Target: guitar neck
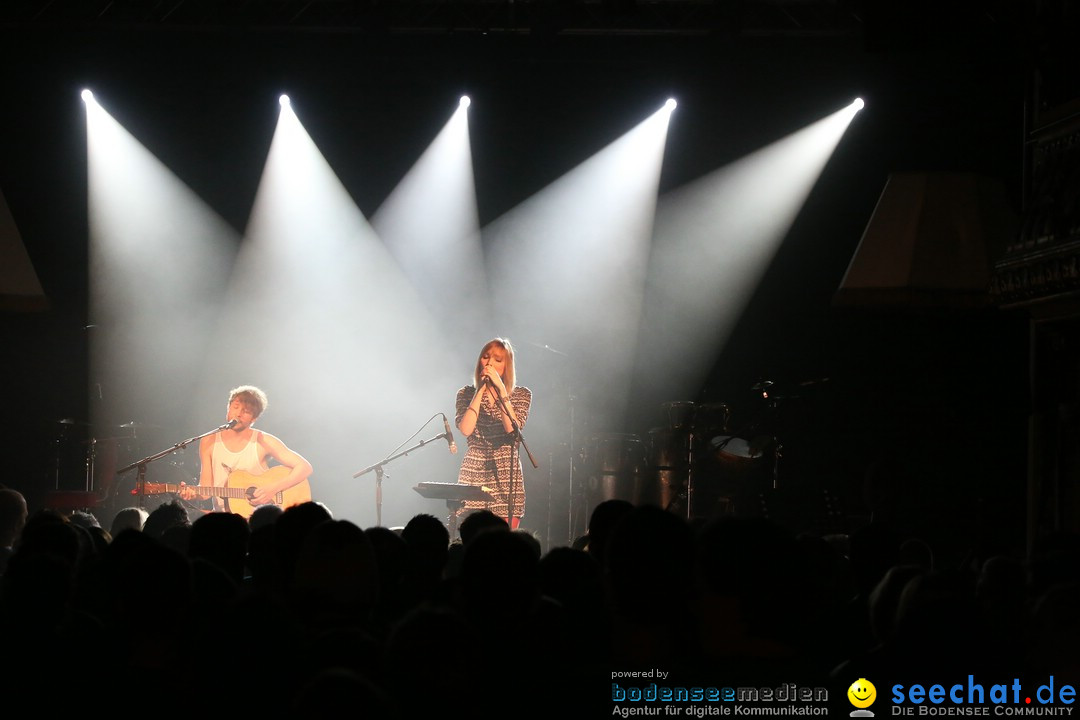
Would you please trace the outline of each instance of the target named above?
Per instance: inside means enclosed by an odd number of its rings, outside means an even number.
[[[196,495],[202,498],[214,497],[231,498],[245,498],[248,490],[242,487],[218,487],[190,485],[186,487],[194,490]],[[150,494],[173,493],[179,493],[181,488],[180,484],[154,483],[146,483],[145,492]]]

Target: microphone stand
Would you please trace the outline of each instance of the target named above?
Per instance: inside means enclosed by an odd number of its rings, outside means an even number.
[[[375,492],[376,514],[376,525],[381,527],[382,487],[382,482],[384,478],[384,472],[383,467],[393,461],[437,440],[448,439],[452,441],[452,436],[448,438],[447,433],[441,433],[433,437],[423,440],[408,448],[363,469],[353,474],[352,478],[357,478],[374,470],[376,474]]]
[[[539,467],[521,433],[520,426],[509,410],[506,400],[499,396],[499,392],[493,392],[505,416],[510,419],[513,429],[514,441],[511,447],[510,464],[510,486],[508,498],[508,510],[507,521],[509,526],[513,530],[513,515],[515,502],[514,469],[519,463],[520,456],[517,449],[519,443],[524,447],[534,469]]]
[[[171,447],[143,458],[118,470],[117,476],[127,472],[134,468],[138,468],[136,483],[137,505],[140,509],[145,509],[145,482],[147,465],[152,462],[163,457],[184,449],[192,443],[213,434],[233,427],[236,421],[230,421],[218,427],[180,442]]]

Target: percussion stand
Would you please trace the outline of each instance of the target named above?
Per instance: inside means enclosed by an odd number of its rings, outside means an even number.
[[[782,454],[783,447],[778,438],[774,436],[772,439],[774,448],[774,452],[772,472],[773,490],[777,489],[778,487],[779,465]]]
[[[64,464],[63,459],[70,443],[69,429],[73,421],[66,419],[59,421],[60,429],[54,440],[53,477],[54,490],[60,491],[62,470]]]
[[[574,403],[576,399],[571,382],[566,383],[569,414],[569,422],[568,459],[569,463],[568,498],[568,543],[573,543],[574,513]],[[549,453],[547,531],[548,547],[551,547],[552,524],[551,520],[552,516],[553,460],[553,453]],[[548,352],[563,360],[569,359],[567,354],[546,344],[530,343],[536,347]],[[565,372],[565,365],[560,365],[560,373]],[[537,467],[536,463],[529,454],[534,467]]]
[[[675,496],[664,509],[670,510],[678,500],[686,500],[685,514],[688,520],[693,518],[694,474],[693,470],[694,448],[694,440],[696,433],[696,419],[697,411],[692,402],[665,403],[668,416],[668,428],[673,432],[683,427],[685,422],[687,443],[685,459],[686,467],[686,478],[682,491]],[[673,413],[673,408],[682,405],[690,406],[685,417]]]
[[[546,537],[545,549],[551,547],[552,531],[552,496],[554,460],[554,453],[549,448],[549,469],[547,490]]]
[[[573,544],[574,485],[574,406],[575,397],[572,392],[568,394],[569,408],[568,470],[569,476],[567,501],[568,521],[568,545]],[[547,497],[547,548],[552,548],[552,540],[553,494],[555,461],[553,452],[549,450],[549,467]]]
[[[85,491],[90,492],[95,491],[94,484],[94,477],[97,452],[97,438],[91,437],[88,441],[85,462]]]
[[[772,489],[774,490],[778,489],[780,459],[782,455],[783,446],[778,437],[772,435],[771,439],[773,448],[773,458],[771,471]],[[765,413],[748,426],[746,430],[751,430],[761,424],[766,417],[777,414],[781,401],[786,397],[782,395],[769,395]],[[730,437],[724,444],[730,441]]]
[[[687,469],[686,492],[686,504],[687,520],[693,519],[693,505],[694,483],[695,481],[693,468],[695,427],[691,425],[687,438]]]
[[[783,447],[778,437],[774,436],[771,438],[774,449],[772,468],[772,487],[775,491],[778,487],[779,465]],[[768,396],[768,402],[767,406],[769,415],[777,414],[781,401],[787,396],[774,394]]]
[[[574,540],[574,490],[575,446],[574,442],[575,434],[575,405],[576,397],[572,391],[568,394],[569,410],[568,469],[568,503],[567,507],[568,531],[567,545],[572,547]]]
[[[692,426],[687,435],[686,470],[686,480],[680,492],[674,495],[664,508],[666,510],[671,511],[678,501],[684,500],[686,504],[685,513],[687,520],[692,519],[692,502],[694,475],[693,472],[693,446],[694,430]],[[725,444],[730,440],[725,440]]]

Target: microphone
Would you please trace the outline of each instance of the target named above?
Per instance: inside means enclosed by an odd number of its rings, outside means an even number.
[[[451,454],[456,454],[458,450],[446,416],[443,413],[442,418],[444,423],[445,435]]]
[[[233,428],[237,423],[238,425],[238,420],[232,419],[218,428],[218,431],[221,431]]]

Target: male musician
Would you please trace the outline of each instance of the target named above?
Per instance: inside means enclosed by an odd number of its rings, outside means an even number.
[[[275,473],[274,479],[256,485],[253,494],[243,499],[244,503],[254,506],[274,503],[276,494],[289,489],[305,481],[313,471],[311,464],[302,456],[289,448],[276,436],[253,428],[254,422],[268,407],[267,395],[260,389],[249,384],[232,389],[227,407],[226,422],[233,423],[231,427],[201,438],[199,447],[200,463],[200,487],[229,488],[229,478],[235,471],[255,476],[265,475],[270,469],[266,459],[272,458],[289,470]],[[181,486],[180,498],[188,500],[200,495],[195,487]],[[214,509],[220,511],[226,508],[223,498],[214,495]]]

